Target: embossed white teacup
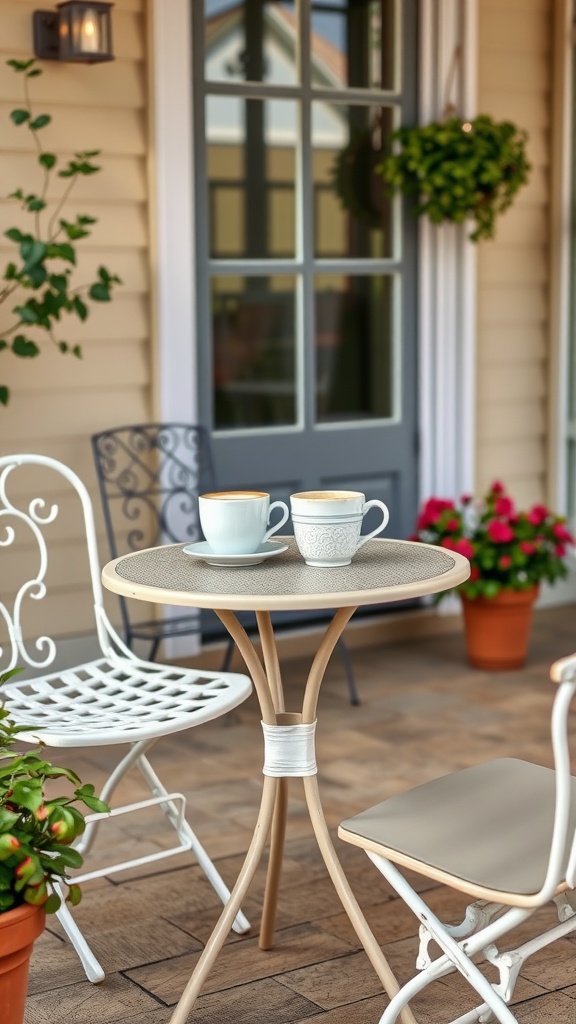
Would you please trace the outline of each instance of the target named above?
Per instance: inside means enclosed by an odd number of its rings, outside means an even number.
[[[208,493],[199,497],[199,517],[204,536],[213,553],[230,555],[255,553],[287,520],[289,515],[288,505],[281,501],[270,502],[270,494],[263,492],[247,491],[225,491]],[[284,514],[276,524],[269,528],[270,514],[274,508],[281,508]]]
[[[290,496],[291,513],[296,541],[301,554],[308,565],[322,567],[335,567],[348,565],[360,547],[385,529],[389,520],[389,512],[386,505],[377,499],[366,501],[364,493],[351,491],[316,491],[296,493]],[[373,507],[381,508],[384,517],[377,528],[361,537],[362,522],[367,511]]]

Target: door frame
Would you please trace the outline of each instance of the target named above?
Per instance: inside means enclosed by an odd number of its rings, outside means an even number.
[[[151,173],[151,260],[154,319],[154,411],[159,419],[195,422],[197,413],[197,387],[196,354],[199,341],[194,318],[196,269],[195,265],[192,138],[192,34],[190,0],[148,0],[151,116],[150,133]],[[475,445],[476,248],[467,241],[466,227],[433,227],[422,220],[420,226],[418,289],[419,428],[420,432],[419,489],[422,499],[436,493],[450,498],[474,489]],[[468,118],[476,113],[478,34],[477,0],[420,0],[419,93],[420,120],[424,122],[440,114],[445,103],[446,82],[454,78],[455,101]],[[450,75],[456,45],[461,46],[458,74]],[[174,111],[178,111],[178,131],[174,132]]]

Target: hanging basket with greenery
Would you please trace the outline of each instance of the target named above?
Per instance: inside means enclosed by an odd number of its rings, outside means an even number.
[[[484,113],[469,122],[455,116],[420,126],[402,127],[391,134],[391,140],[398,142],[398,149],[376,166],[376,173],[382,176],[388,195],[401,193],[416,200],[415,214],[428,216],[433,223],[451,222],[459,225],[470,217],[476,224],[469,237],[473,241],[494,236],[495,218],[510,206],[516,193],[527,182],[531,168],[526,155],[527,133],[509,121],[497,122]]]

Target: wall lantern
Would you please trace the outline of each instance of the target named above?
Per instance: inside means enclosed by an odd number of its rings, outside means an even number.
[[[37,57],[46,60],[93,63],[112,60],[111,13],[112,3],[90,0],[83,2],[76,0],[68,0],[57,5],[57,11],[35,11],[33,15],[34,41],[34,50]]]

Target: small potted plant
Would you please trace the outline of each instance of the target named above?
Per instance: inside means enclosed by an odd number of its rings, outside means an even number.
[[[463,495],[459,502],[433,497],[426,501],[418,516],[416,533],[411,538],[459,552],[471,561],[470,578],[457,588],[462,600],[469,661],[475,666],[495,670],[519,668],[525,660],[533,606],[542,580],[552,583],[568,575],[567,557],[576,540],[567,528],[565,518],[550,511],[545,505],[536,504],[527,511],[518,511],[501,482],[495,481],[481,500],[476,501],[469,495]]]
[[[43,930],[46,914],[58,910],[61,898],[52,888],[53,883],[63,884],[67,889],[66,899],[74,906],[82,899],[79,887],[68,882],[67,872],[82,865],[83,857],[70,845],[85,829],[85,819],[77,804],[83,804],[95,812],[108,811],[108,806],[95,797],[93,785],[81,785],[79,778],[72,770],[54,765],[43,758],[41,749],[16,750],[18,735],[32,728],[16,725],[4,707],[0,703],[0,1002],[2,1020],[9,1024],[19,1024],[23,1021],[29,961],[33,943]],[[74,789],[69,796],[51,796],[46,791],[47,783],[56,778],[68,779]],[[0,685],[19,670],[0,673]]]

